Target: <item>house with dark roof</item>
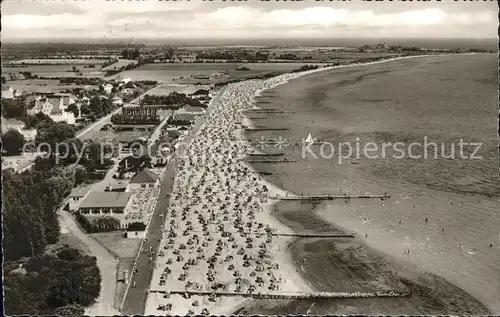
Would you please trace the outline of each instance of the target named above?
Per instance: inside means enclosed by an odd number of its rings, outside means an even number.
[[[126,238],[139,238],[141,239],[145,237],[146,229],[147,226],[143,223],[139,222],[133,222],[135,223],[130,223],[127,227],[126,232],[125,234]]]
[[[127,192],[90,192],[86,198],[82,201],[79,207],[79,211],[81,214],[92,215],[109,215],[118,214],[123,215],[126,209],[131,202],[131,198],[132,194]]]
[[[146,168],[139,172],[134,175],[130,181],[128,186],[128,190],[134,190],[143,188],[155,188],[159,186],[160,182],[160,176],[152,171]]]

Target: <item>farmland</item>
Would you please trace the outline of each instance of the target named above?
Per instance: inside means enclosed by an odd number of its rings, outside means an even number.
[[[72,65],[68,64],[64,65],[60,64],[55,64],[51,65],[46,64],[42,65],[24,65],[20,67],[13,67],[9,65],[2,67],[2,74],[17,74],[23,72],[29,72],[33,75],[38,75],[36,76],[45,78],[64,77],[76,77],[81,75],[81,77],[103,77],[104,73],[99,71],[99,64],[94,68],[88,68],[88,65],[78,64],[74,64]]]
[[[156,88],[148,94],[151,95],[167,95],[173,92],[188,94],[194,93],[196,90],[201,89],[208,89],[211,87],[208,85],[204,86],[196,85],[197,86],[191,85],[163,85]]]
[[[111,70],[117,70],[130,64],[137,64],[137,61],[135,60],[120,59],[119,61],[104,68],[102,70],[106,71]]]
[[[104,60],[92,59],[21,59],[23,60],[12,61],[8,64],[17,65],[87,65],[92,64],[96,65],[104,63]]]
[[[129,77],[133,80],[155,80],[162,83],[193,84],[211,84],[217,82],[262,75],[271,72],[288,72],[304,65],[307,63],[249,63],[245,64],[237,63],[166,63],[162,64],[147,64],[138,68],[120,73],[121,77]],[[246,67],[250,70],[236,70],[242,67]]]

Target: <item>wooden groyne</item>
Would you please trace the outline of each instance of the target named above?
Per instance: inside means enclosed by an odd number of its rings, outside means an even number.
[[[247,160],[248,163],[268,163],[272,164],[281,163],[289,163],[296,162],[296,160],[291,160],[286,159],[282,160]]]
[[[311,233],[273,233],[270,235],[277,236],[287,236],[291,237],[312,238],[355,238],[355,234],[345,234],[341,233],[335,234],[323,233],[325,234]]]
[[[284,155],[284,152],[279,152],[281,153],[249,153],[248,156],[250,157],[254,157],[271,156],[280,156]]]
[[[258,172],[258,174],[263,175],[273,175],[273,173],[271,172]]]
[[[375,292],[302,292],[258,293],[228,292],[192,291],[184,290],[172,290],[168,291],[158,290],[150,290],[149,293],[156,293],[168,295],[169,294],[183,295],[186,299],[192,296],[204,296],[227,297],[240,297],[260,299],[324,299],[333,298],[337,299],[360,298],[377,298],[400,297],[410,297],[412,293],[408,292],[391,291]]]
[[[295,113],[291,111],[286,111],[274,109],[267,109],[269,110],[263,109],[250,109],[252,110],[248,110],[248,112],[259,113],[269,114],[282,113]]]
[[[253,132],[258,131],[287,131],[291,129],[287,128],[245,128],[245,131],[249,131]]]
[[[323,200],[346,199],[387,199],[392,196],[385,194],[383,195],[326,195],[294,196],[269,196],[268,198],[272,199],[283,200]]]

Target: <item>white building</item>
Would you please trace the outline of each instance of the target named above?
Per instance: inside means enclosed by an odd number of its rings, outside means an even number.
[[[148,169],[143,169],[143,170],[134,175],[131,180],[126,191],[133,190],[144,188],[154,188],[158,187],[160,183],[160,179],[159,175]]]
[[[69,210],[72,211],[76,211],[79,209],[82,202],[88,195],[90,193],[90,189],[74,188],[71,192],[69,196]]]
[[[174,62],[191,63],[195,62],[198,54],[190,52],[186,52],[178,51],[180,52],[176,52],[173,58]]]
[[[124,88],[122,91],[122,93],[128,95],[132,95],[134,93],[134,89],[130,88]]]
[[[2,135],[10,130],[14,130],[18,132],[23,135],[24,139],[27,141],[34,141],[36,137],[38,131],[34,128],[30,129],[26,129],[26,127],[25,123],[19,120],[11,119],[6,119],[2,117],[1,118],[1,129]]]
[[[197,115],[201,115],[205,113],[205,109],[201,107],[197,106],[196,106],[187,105],[179,109],[174,112],[174,116],[177,115],[186,114]]]
[[[110,94],[112,91],[113,87],[114,86],[110,84],[106,84],[102,86],[104,91],[105,91],[106,94]]]
[[[41,98],[35,101],[35,106],[27,111],[29,115],[34,115],[38,113],[43,113],[51,118],[54,122],[65,122],[69,124],[75,124],[75,115],[71,112],[66,112],[67,107],[64,102],[64,98],[59,96],[51,96],[53,97]],[[69,97],[68,100],[69,103]]]
[[[131,198],[132,194],[125,192],[90,192],[86,198],[84,198],[79,207],[79,213],[86,215],[124,215],[124,214],[131,202]]]
[[[0,96],[4,99],[13,99],[14,97],[14,89],[11,87],[2,87],[2,96]]]

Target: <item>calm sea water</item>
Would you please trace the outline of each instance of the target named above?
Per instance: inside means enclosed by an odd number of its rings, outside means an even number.
[[[254,132],[247,135],[251,139],[285,139],[290,143],[299,142],[310,134],[316,138],[334,143],[343,142],[359,143],[361,148],[368,142],[373,142],[380,147],[383,142],[402,142],[407,146],[413,142],[423,143],[425,137],[438,145],[438,159],[393,158],[390,147],[386,153],[386,157],[373,159],[363,156],[346,159],[339,165],[337,148],[332,158],[320,158],[320,146],[312,146],[311,151],[317,155],[317,159],[297,145],[288,145],[282,149],[288,158],[298,161],[287,164],[259,164],[255,168],[272,173],[271,181],[284,188],[297,193],[372,194],[389,193],[392,197],[386,201],[374,200],[337,200],[313,211],[323,218],[342,227],[369,236],[365,240],[368,245],[444,278],[482,301],[496,312],[500,312],[500,190],[497,129],[498,99],[497,56],[491,55],[462,55],[414,58],[367,66],[338,69],[300,78],[266,92],[258,99],[259,106],[265,108],[280,108],[289,112],[266,116],[250,115],[257,126],[290,128],[288,131]],[[459,141],[470,143],[483,143],[476,154],[481,159],[464,159],[459,157]],[[446,155],[450,155],[454,143],[456,154],[454,159],[441,158],[441,142]],[[464,156],[470,156],[476,146],[464,146]],[[423,154],[423,150],[413,146],[413,155]],[[331,156],[331,149],[324,147],[323,152],[327,157]],[[429,145],[428,154],[433,155],[434,149]],[[410,255],[405,254],[405,249],[410,249]]]

